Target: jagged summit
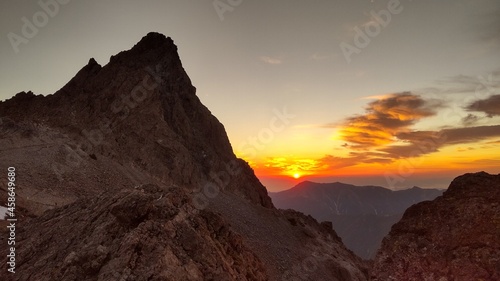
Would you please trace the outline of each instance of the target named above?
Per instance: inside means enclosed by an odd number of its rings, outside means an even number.
[[[132,57],[137,61],[133,64],[141,64],[144,66],[148,65],[153,66],[160,65],[174,67],[178,67],[182,65],[177,51],[177,47],[171,38],[159,33],[150,32],[129,50],[120,52],[116,55],[111,56],[110,63],[114,63],[121,62],[127,64]]]
[[[100,67],[100,66],[94,58],[90,58],[88,64],[86,64],[92,66],[96,65]]]
[[[146,50],[160,49],[169,50],[173,50],[177,51],[177,47],[172,39],[160,33],[154,32],[150,32],[140,40],[132,49],[136,49],[139,52]]]

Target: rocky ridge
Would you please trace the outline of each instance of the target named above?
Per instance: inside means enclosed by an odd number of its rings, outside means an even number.
[[[470,174],[466,174],[453,180],[448,189],[443,195],[432,201],[423,202],[410,207],[404,214],[403,218],[393,226],[388,236],[384,238],[381,249],[376,256],[372,272],[372,280],[437,280],[441,281],[462,280],[500,280],[500,175],[491,175],[484,172]]]
[[[106,192],[97,198],[81,200],[63,207],[45,212],[42,216],[26,225],[18,234],[19,252],[20,257],[15,276],[17,280],[143,280],[267,280],[267,275],[263,264],[243,242],[242,237],[234,232],[221,216],[212,212],[203,210],[199,211],[191,204],[188,194],[182,188],[170,188],[166,189],[150,184],[130,189],[124,189],[118,192]]]

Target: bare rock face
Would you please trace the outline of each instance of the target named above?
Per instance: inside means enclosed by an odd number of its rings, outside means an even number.
[[[207,209],[222,214],[236,232],[240,233],[244,236],[247,243],[264,264],[270,280],[288,281],[293,280],[364,281],[368,280],[368,266],[351,251],[347,249],[331,226],[329,222],[318,223],[314,218],[292,210],[279,210],[266,208],[253,204],[244,204],[241,198],[231,194],[223,194],[213,199],[213,200]]]
[[[481,172],[473,174],[466,174],[455,179],[443,195],[432,201],[423,202],[410,207],[405,213],[401,221],[394,225],[390,233],[384,240],[375,260],[372,272],[372,280],[437,280],[441,281],[452,280],[500,280],[500,175],[492,175]]]
[[[231,231],[220,215],[207,211],[199,211],[191,205],[189,197],[183,189],[172,187],[167,190],[154,185],[145,185],[130,189],[124,189],[115,194],[108,192],[95,199],[82,200],[59,209],[48,211],[19,232],[18,265],[16,269],[15,280],[138,280],[267,280],[265,271],[261,262],[244,244],[241,236]]]

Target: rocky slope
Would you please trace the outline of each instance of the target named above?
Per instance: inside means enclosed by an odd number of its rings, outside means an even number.
[[[262,263],[243,242],[242,237],[233,232],[221,216],[209,211],[198,211],[191,203],[184,189],[174,187],[166,189],[150,184],[122,190],[118,192],[107,192],[94,199],[80,200],[64,207],[49,211],[37,219],[32,221],[18,233],[19,257],[15,275],[17,280],[146,280],[267,280],[267,275]]]
[[[0,104],[0,170],[5,172],[10,165],[16,167],[16,205],[15,215],[18,220],[17,263],[16,275],[0,271],[0,280],[286,280],[291,276],[303,280],[366,280],[369,273],[360,259],[346,249],[328,223],[321,224],[303,214],[275,209],[266,191],[246,162],[235,157],[223,126],[199,100],[183,68],[172,40],[158,33],[150,33],[131,49],[112,56],[108,65],[100,66],[93,58],[63,88],[52,95],[44,96],[23,92]],[[1,228],[0,245],[6,245],[6,228]],[[0,263],[5,264],[6,254],[2,246]],[[6,194],[6,185],[0,185],[2,194]],[[5,205],[6,197],[0,197],[0,205]]]
[[[382,247],[375,260],[372,275],[372,280],[437,280],[441,281],[452,280],[500,280],[500,175],[492,175],[482,172],[473,174],[466,174],[455,179],[444,194],[433,201],[420,203],[409,208],[405,213],[401,221],[394,225],[389,235],[383,240]]]
[[[321,221],[333,221],[333,227],[348,248],[352,250],[359,256],[365,259],[373,259],[384,237],[389,233],[391,226],[400,220],[405,210],[412,205],[422,201],[431,200],[442,194],[443,190],[431,189],[424,189],[416,187],[404,190],[394,191],[378,186],[357,186],[341,183],[317,183],[305,181],[288,190],[269,194],[277,208],[292,209],[308,214]]]

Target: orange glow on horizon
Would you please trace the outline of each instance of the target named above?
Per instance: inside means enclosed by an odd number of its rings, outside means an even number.
[[[262,159],[256,159],[250,162],[251,167],[253,168],[257,176],[272,177],[287,177],[293,180],[302,179],[306,177],[347,176],[384,176],[388,174],[405,177],[415,176],[425,174],[432,174],[449,173],[453,171],[469,171],[494,170],[499,167],[500,161],[491,157],[493,155],[500,155],[500,152],[497,146],[486,149],[464,149],[459,146],[451,146],[443,148],[438,152],[424,155],[419,157],[394,159],[387,162],[365,161],[365,159],[354,159],[329,156],[325,157],[310,158],[300,157],[269,157]]]

